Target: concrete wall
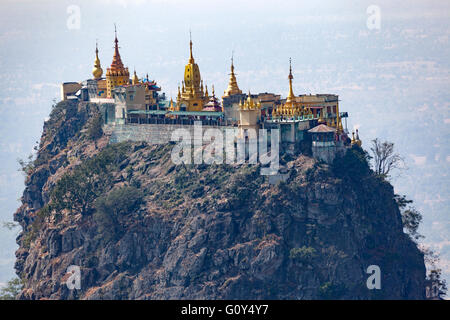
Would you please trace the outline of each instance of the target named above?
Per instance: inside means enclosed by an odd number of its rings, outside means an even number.
[[[173,131],[180,128],[187,129],[191,135],[191,139],[194,139],[194,126],[190,125],[168,124],[118,124],[114,125],[105,125],[104,130],[107,135],[110,135],[110,143],[116,143],[129,140],[134,141],[144,141],[150,144],[164,144],[170,142]],[[225,138],[225,129],[232,129],[237,130],[237,128],[224,126],[217,127],[202,125],[203,135],[205,130],[213,128],[221,130]]]
[[[313,157],[317,159],[322,160],[327,163],[331,164],[336,156],[339,154],[339,155],[343,155],[347,147],[343,146],[321,147],[314,146],[313,145],[312,150]]]

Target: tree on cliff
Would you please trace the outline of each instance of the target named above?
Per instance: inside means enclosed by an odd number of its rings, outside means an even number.
[[[86,160],[72,171],[65,174],[58,180],[50,195],[50,209],[58,211],[65,210],[75,213],[87,214],[92,208],[94,200],[112,187],[112,177],[111,173],[125,157],[125,153],[128,147],[126,144],[115,144],[107,147],[95,156]]]
[[[95,145],[97,149],[97,145],[96,140],[103,136],[103,130],[102,128],[103,122],[101,114],[98,114],[92,118],[90,122],[87,130],[87,134],[89,139],[94,141]]]
[[[134,211],[143,203],[143,194],[141,190],[133,186],[126,186],[112,190],[107,194],[101,196],[95,200],[94,205],[96,210],[94,214],[94,220],[96,221],[99,228],[99,232],[104,240],[108,241],[115,238],[118,235],[122,233],[123,225],[120,220],[121,217]]]
[[[387,141],[382,142],[377,138],[372,141],[372,145],[370,148],[371,154],[373,161],[374,172],[378,175],[388,178],[394,169],[404,169],[404,160],[399,154],[394,151],[394,143]]]
[[[415,207],[411,205],[414,201],[407,199],[405,195],[398,195],[396,194],[394,198],[397,204],[401,214],[403,226],[406,232],[410,237],[413,241],[417,242],[421,238],[425,238],[418,231],[419,226],[422,220],[422,215]]]
[[[22,281],[18,278],[13,278],[15,279],[10,280],[5,287],[0,289],[0,300],[15,300],[16,296],[19,294],[23,287],[23,285]]]
[[[428,248],[421,245],[420,249],[423,253],[425,262],[427,266],[428,272],[426,278],[427,286],[426,291],[427,299],[444,299],[447,293],[447,284],[445,279],[442,279],[442,270],[438,266],[440,259],[439,254]]]

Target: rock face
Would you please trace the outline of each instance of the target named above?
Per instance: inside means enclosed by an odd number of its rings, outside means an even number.
[[[369,173],[353,173],[351,167],[340,173],[338,168],[320,163],[309,157],[282,158],[290,178],[275,185],[269,184],[257,165],[174,165],[170,160],[171,145],[150,146],[144,143],[124,143],[108,145],[108,137],[104,136],[94,141],[88,137],[89,121],[98,111],[95,105],[59,103],[45,124],[39,152],[34,168],[27,179],[21,206],[14,216],[24,229],[17,241],[19,245],[15,269],[26,285],[19,298],[26,299],[326,299],[423,299],[425,272],[423,256],[416,246],[403,231],[400,213],[395,201],[392,186]],[[105,211],[94,200],[83,213],[69,208],[48,207],[59,180],[64,176],[78,174],[76,170],[90,159],[100,159],[105,154],[117,155],[104,173],[92,175],[95,184],[103,179],[101,193],[97,195],[109,209]],[[370,265],[379,265],[381,273],[381,290],[369,290],[365,284],[369,276],[366,271]],[[70,290],[66,284],[68,277],[67,268],[72,265],[80,266],[81,289]],[[127,202],[134,193],[139,204],[120,210]],[[111,201],[114,190],[132,190],[127,197],[118,195]]]

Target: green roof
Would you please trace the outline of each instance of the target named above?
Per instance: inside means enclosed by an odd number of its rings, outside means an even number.
[[[131,110],[126,113],[133,114],[145,114],[162,115],[166,114],[170,111],[162,110]]]

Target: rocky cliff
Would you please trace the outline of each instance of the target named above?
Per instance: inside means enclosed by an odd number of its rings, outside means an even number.
[[[21,206],[14,215],[24,230],[17,239],[19,246],[15,268],[25,284],[20,299],[335,299],[424,299],[425,268],[422,254],[403,231],[400,213],[390,184],[372,175],[358,149],[333,165],[322,164],[307,156],[283,157],[282,162],[289,175],[289,180],[274,185],[269,184],[257,165],[174,165],[170,160],[171,144],[155,146],[133,142],[108,145],[108,136],[96,134],[95,120],[99,113],[95,104],[63,102],[55,106],[49,120],[45,122],[37,157],[27,178]],[[368,290],[366,268],[371,265],[379,265],[381,273],[381,290]],[[81,271],[81,289],[70,290],[66,285],[67,267],[78,265]]]

